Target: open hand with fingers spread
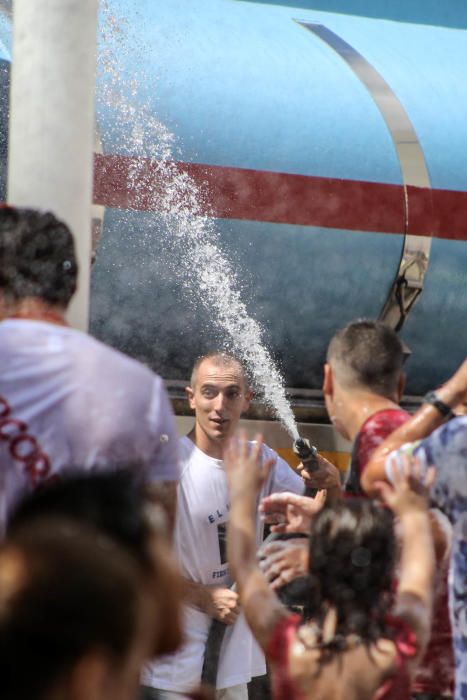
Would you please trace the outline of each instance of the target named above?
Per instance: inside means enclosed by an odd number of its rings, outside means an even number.
[[[271,531],[277,533],[304,533],[308,534],[310,531],[312,518],[323,508],[326,500],[326,491],[317,491],[315,498],[310,498],[287,492],[275,493],[262,499],[259,508],[263,521],[271,526]]]
[[[262,462],[263,439],[261,435],[256,435],[253,444],[248,441],[245,431],[239,431],[231,440],[224,454],[224,461],[231,494],[246,494],[257,493],[267,478],[271,469],[275,462],[273,457]]]

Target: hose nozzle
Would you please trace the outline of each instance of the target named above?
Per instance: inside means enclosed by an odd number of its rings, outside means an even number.
[[[294,452],[300,460],[307,471],[311,472],[319,470],[319,466],[317,457],[318,451],[316,447],[312,445],[308,439],[300,437],[293,442],[293,450]],[[309,487],[306,487],[305,491],[305,495],[312,498],[316,497],[317,489]]]

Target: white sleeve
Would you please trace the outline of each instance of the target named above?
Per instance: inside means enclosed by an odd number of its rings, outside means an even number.
[[[276,461],[274,466],[267,486],[268,494],[276,492],[291,492],[296,494],[303,495],[305,487],[304,481],[290,466],[287,462],[283,459],[273,450],[267,446],[263,447],[263,459],[267,459],[271,457],[275,457]]]

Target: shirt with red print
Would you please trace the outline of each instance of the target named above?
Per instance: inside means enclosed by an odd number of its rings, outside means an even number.
[[[398,408],[386,409],[377,412],[368,418],[363,424],[355,439],[351,462],[346,484],[346,493],[357,496],[366,496],[360,485],[361,476],[374,450],[393,432],[403,424],[410,418],[410,414]]]

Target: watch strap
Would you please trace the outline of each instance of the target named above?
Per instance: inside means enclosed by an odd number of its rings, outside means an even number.
[[[435,407],[442,416],[446,418],[451,418],[455,415],[449,405],[442,401],[434,391],[430,391],[424,396],[423,403],[428,403]]]

